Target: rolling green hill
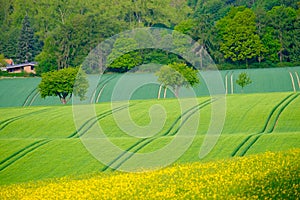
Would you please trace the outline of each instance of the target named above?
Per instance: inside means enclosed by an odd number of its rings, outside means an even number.
[[[236,94],[227,96],[225,122],[222,133],[216,144],[210,153],[202,159],[199,158],[199,152],[204,140],[213,136],[206,136],[210,121],[211,113],[211,102],[209,97],[199,97],[197,106],[186,107],[181,112],[179,103],[176,99],[156,100],[131,100],[129,107],[122,102],[117,103],[116,107],[112,108],[110,103],[95,104],[95,117],[83,119],[84,123],[78,124],[74,123],[72,106],[40,106],[20,108],[0,108],[0,185],[65,176],[77,176],[81,174],[100,172],[109,173],[117,169],[141,167],[141,163],[137,163],[138,155],[156,151],[169,144],[176,139],[184,143],[189,136],[180,136],[182,127],[194,119],[196,113],[200,112],[200,123],[190,146],[175,163],[204,162],[221,159],[255,154],[267,151],[277,151],[300,148],[300,125],[299,121],[300,113],[300,100],[299,93],[263,93],[261,94]],[[99,124],[107,137],[114,145],[129,152],[119,154],[104,146],[100,147],[102,154],[109,158],[108,163],[101,163],[87,151],[81,140],[93,132]],[[151,131],[136,131],[127,132],[118,125],[127,123],[129,119],[120,114],[127,112],[127,107],[130,112],[130,122],[134,121],[138,127],[143,127],[152,122],[150,113],[156,108],[163,108],[166,118],[161,128],[155,135],[148,137]],[[99,148],[99,141],[105,142],[106,138],[99,139],[87,138],[90,145]],[[157,160],[148,160],[148,166],[154,165]],[[156,119],[163,120],[164,115],[155,115]],[[122,117],[120,122],[115,121],[119,113]],[[160,155],[156,159],[165,159],[165,155]],[[181,145],[174,148],[181,148]]]

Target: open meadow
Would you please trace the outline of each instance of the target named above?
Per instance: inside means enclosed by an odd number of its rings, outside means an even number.
[[[226,118],[222,132],[216,144],[210,153],[203,158],[199,158],[199,151],[206,135],[211,115],[211,97],[198,97],[198,106],[186,109],[182,113],[177,99],[149,100],[130,100],[129,108],[131,119],[140,126],[144,126],[150,123],[149,110],[154,104],[164,108],[166,115],[166,120],[162,128],[156,135],[149,137],[141,137],[146,133],[140,132],[140,137],[133,137],[125,133],[118,125],[114,119],[113,113],[122,112],[121,102],[119,108],[112,108],[110,103],[95,104],[96,118],[88,119],[76,129],[73,118],[72,106],[48,106],[1,108],[0,122],[0,170],[1,198],[10,198],[10,193],[19,196],[38,197],[45,194],[41,190],[49,191],[45,197],[50,194],[52,189],[56,191],[61,195],[70,195],[74,197],[77,192],[83,195],[100,195],[109,187],[121,187],[129,193],[132,189],[133,195],[137,195],[149,187],[153,198],[166,197],[174,198],[179,197],[199,197],[212,194],[239,197],[255,197],[263,194],[263,180],[275,181],[273,190],[273,181],[265,188],[268,195],[291,195],[299,190],[300,130],[300,102],[299,93],[284,93],[240,94],[228,95],[226,101]],[[174,140],[180,130],[183,122],[192,119],[195,110],[199,111],[201,116],[197,131],[192,143],[179,159],[169,167],[146,174],[117,172],[119,168],[140,166],[134,161],[136,154],[153,152],[162,148]],[[112,158],[108,165],[100,162],[91,155],[80,140],[94,127],[100,125],[109,140],[114,144],[127,152]],[[110,188],[112,193],[107,193],[107,199],[123,194],[120,189]],[[89,191],[98,188],[96,193],[88,193],[81,187],[76,188],[77,184],[86,184],[90,186],[85,189]],[[197,189],[196,193],[192,192],[192,183],[198,187],[202,184],[212,185],[207,188]],[[277,175],[284,181],[290,181],[290,186],[278,182]],[[144,178],[149,179],[148,184],[138,188]],[[224,187],[220,184],[226,184],[230,177],[233,185]],[[125,185],[113,186],[117,180],[120,185],[123,181]],[[108,150],[104,146],[101,153],[106,154]],[[180,183],[186,183],[189,187],[184,189]],[[107,181],[113,185],[103,185],[103,181]],[[226,169],[231,170],[229,174],[222,171]],[[247,181],[242,185],[238,185],[242,180]],[[249,190],[243,190],[250,187],[258,189]],[[150,184],[150,179],[158,180]],[[287,187],[281,191],[282,184]],[[210,177],[215,173],[218,177]],[[234,176],[242,176],[240,180]],[[213,180],[218,178],[219,184]],[[168,187],[163,185],[169,183]],[[140,169],[141,171],[150,169]]]

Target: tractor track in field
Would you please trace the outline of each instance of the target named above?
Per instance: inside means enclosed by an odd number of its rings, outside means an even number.
[[[30,92],[22,105],[23,107],[30,106],[31,106],[35,99],[39,93],[38,88],[33,89],[31,92]]]
[[[93,94],[90,100],[90,103],[97,103],[99,100],[103,90],[106,86],[108,83],[109,82],[114,79],[117,78],[117,75],[111,75],[113,76],[106,78],[108,79],[105,79],[101,82],[98,83],[95,90],[94,89]]]
[[[19,150],[14,153],[1,161],[0,162],[0,172],[2,171],[22,158],[28,154],[41,147],[52,141],[52,140],[47,139],[44,139],[34,142]],[[76,131],[66,138],[78,138],[85,134],[98,120],[102,119],[107,116],[111,115],[113,113],[124,109],[130,107],[126,105],[115,108],[116,109],[106,111],[88,120]],[[34,114],[37,112],[33,112],[31,113],[25,114],[25,116],[22,115],[22,118],[27,116],[29,114]],[[21,118],[14,117],[16,118],[16,120]],[[132,106],[134,105],[129,105]],[[47,110],[49,109],[44,109]]]
[[[248,151],[259,139],[263,134],[269,134],[273,132],[276,126],[280,116],[285,109],[293,101],[299,96],[299,93],[292,93],[279,102],[271,111],[267,118],[266,122],[265,122],[264,126],[260,132],[247,136],[236,148],[232,153],[231,155],[232,157],[237,156],[244,156]]]
[[[77,130],[67,137],[68,138],[78,138],[82,136],[93,126],[100,120],[108,116],[114,114],[112,113],[117,112],[127,108],[136,105],[134,104],[132,105],[125,105],[115,108],[111,110],[106,111],[96,116],[89,119],[78,128]]]
[[[157,135],[156,137],[150,138],[144,138],[135,143],[124,151],[124,152],[111,161],[111,162],[100,171],[104,172],[110,167],[113,171],[116,170],[139,151],[146,146],[158,138]],[[214,100],[207,100],[203,102],[195,106],[194,106],[187,110],[179,116],[176,119],[167,131],[160,136],[158,137],[172,136],[176,135],[178,131],[179,131],[181,127],[194,113],[198,111],[202,108],[208,105],[213,101],[216,101]],[[180,125],[172,132],[172,131],[175,127],[179,123],[181,119],[183,119]],[[112,167],[113,164],[118,163],[116,162],[120,161],[116,166]]]
[[[40,147],[50,142],[52,140],[48,140],[44,139],[45,140],[41,140],[34,142],[27,146],[19,150],[1,161],[0,162],[0,172],[2,171],[19,160],[35,150]]]
[[[0,131],[2,130],[7,126],[13,122],[31,115],[45,112],[46,111],[50,109],[48,108],[47,107],[46,109],[35,111],[21,115],[7,119],[0,122]]]

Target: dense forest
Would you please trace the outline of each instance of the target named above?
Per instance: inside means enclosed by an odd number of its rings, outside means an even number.
[[[190,36],[202,46],[208,52],[220,69],[241,68],[292,66],[299,65],[300,59],[300,3],[295,0],[121,0],[37,0],[0,0],[0,54],[6,58],[11,58],[17,63],[32,61],[38,62],[37,73],[41,73],[68,67],[75,67],[80,65],[91,50],[104,40],[123,31],[144,27],[163,27],[181,32]],[[133,66],[150,63],[158,63],[165,64],[183,59],[179,56],[162,50],[150,49],[143,50],[130,52],[118,58],[110,65],[108,69],[115,72],[123,72],[128,70]],[[96,68],[86,69],[90,73],[100,71]],[[131,43],[135,41],[122,41]]]

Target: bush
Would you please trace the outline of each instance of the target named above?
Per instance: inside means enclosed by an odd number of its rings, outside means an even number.
[[[35,77],[36,75],[32,73],[20,72],[22,73],[9,73],[6,71],[0,71],[0,76],[7,77]]]

